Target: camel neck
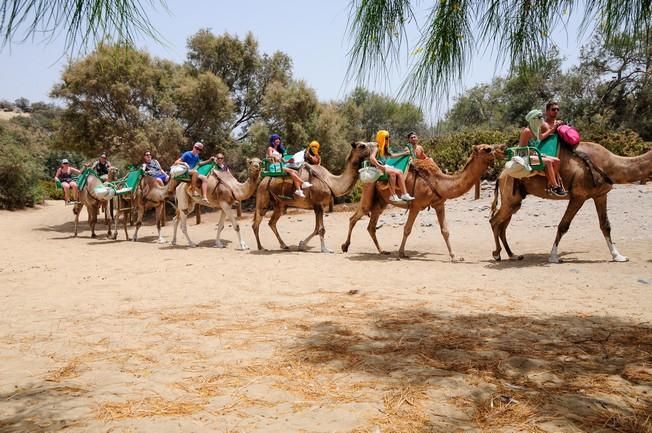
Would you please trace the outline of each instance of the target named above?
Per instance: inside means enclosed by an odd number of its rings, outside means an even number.
[[[484,161],[474,155],[473,154],[472,158],[462,170],[452,175],[447,175],[440,172],[433,175],[436,179],[436,190],[441,197],[448,199],[456,198],[461,196],[471,189],[480,178],[489,165],[488,161]]]
[[[652,174],[652,150],[646,153],[636,157],[624,157],[615,155],[611,153],[609,160],[604,170],[614,183],[621,184],[630,183],[649,179]]]
[[[340,197],[349,193],[353,188],[357,179],[357,169],[352,158],[349,156],[346,162],[343,170],[340,175],[335,175],[325,170],[326,174],[326,180],[335,197]]]

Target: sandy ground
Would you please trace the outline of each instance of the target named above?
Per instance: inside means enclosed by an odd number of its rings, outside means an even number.
[[[215,214],[205,215],[202,225],[188,227],[199,248],[155,244],[155,230],[150,221],[142,230],[142,243],[105,240],[104,225],[99,225],[100,238],[91,240],[85,220],[79,238],[72,238],[72,210],[61,202],[50,202],[35,210],[0,213],[0,231],[3,242],[0,264],[0,432],[361,432],[652,432],[652,362],[652,185],[617,186],[608,197],[614,239],[629,263],[612,263],[591,203],[584,206],[560,247],[564,264],[552,265],[546,261],[565,203],[528,198],[507,232],[516,251],[526,256],[522,262],[491,261],[493,243],[488,220],[491,190],[486,189],[478,202],[469,195],[447,204],[453,249],[465,261],[450,263],[432,210],[420,215],[408,244],[409,260],[377,255],[366,231],[366,219],[356,226],[349,254],[338,252],[347,232],[349,211],[326,216],[327,241],[337,254],[321,255],[315,238],[310,252],[297,252],[296,245],[312,228],[313,216],[303,211],[286,215],[279,223],[281,234],[294,250],[281,252],[266,223],[260,228],[267,251],[237,251],[234,230],[226,228],[227,249],[214,249]],[[397,250],[405,214],[391,207],[382,219],[379,237],[384,248]],[[249,214],[241,221],[246,242],[255,247]],[[170,240],[172,227],[169,223],[163,233]]]

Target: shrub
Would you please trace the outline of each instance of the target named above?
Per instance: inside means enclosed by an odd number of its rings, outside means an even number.
[[[0,143],[0,208],[7,209],[15,209],[34,205],[43,201],[44,195],[39,182],[42,172],[40,161],[26,149],[14,143]]]

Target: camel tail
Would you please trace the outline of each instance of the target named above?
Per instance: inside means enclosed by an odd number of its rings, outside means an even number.
[[[502,176],[502,172],[500,176],[496,179],[494,191],[494,198],[492,202],[490,216],[492,217],[496,214],[498,201],[499,197],[499,185],[500,179]]]

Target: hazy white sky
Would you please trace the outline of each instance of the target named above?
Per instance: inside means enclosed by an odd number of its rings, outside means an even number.
[[[150,19],[166,40],[165,46],[151,40],[138,40],[137,45],[156,56],[181,63],[185,60],[187,38],[202,28],[209,28],[215,34],[230,33],[242,37],[250,30],[259,42],[261,52],[283,51],[292,57],[294,78],[305,80],[316,92],[321,100],[342,99],[356,84],[345,81],[350,43],[347,32],[349,0],[288,0],[273,2],[262,0],[244,0],[223,2],[194,0],[167,0],[169,12],[159,7],[150,13]],[[49,101],[48,93],[59,78],[68,58],[63,56],[63,37],[47,43],[36,39],[6,47],[0,51],[0,98],[12,101],[24,96],[31,101]],[[476,55],[464,83],[465,88],[481,82],[489,82],[501,70],[496,68],[490,52]],[[570,23],[568,33],[560,31],[556,40],[563,55],[567,57],[566,65],[575,63],[579,46],[576,35],[577,23]],[[406,50],[403,67],[394,70],[387,82],[369,84],[373,90],[392,95],[400,86],[406,72],[409,55]],[[433,118],[439,112],[435,107],[422,107]],[[439,101],[440,108],[448,106],[448,101]]]

